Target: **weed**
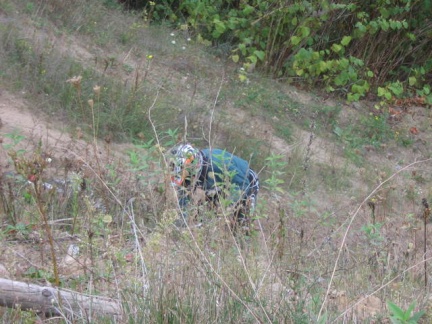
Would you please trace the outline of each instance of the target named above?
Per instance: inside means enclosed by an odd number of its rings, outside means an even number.
[[[277,192],[282,193],[285,191],[281,185],[285,182],[281,179],[285,172],[281,171],[286,167],[287,163],[284,159],[284,156],[274,154],[266,158],[266,162],[268,170],[267,171],[270,175],[264,182],[269,190],[269,191],[274,193]]]
[[[344,143],[347,143],[350,149],[357,149],[367,145],[371,145],[377,148],[382,144],[387,142],[393,138],[394,134],[387,122],[387,119],[385,115],[375,115],[371,114],[368,116],[362,117],[358,124],[348,126],[344,129],[343,129],[336,125],[333,131]]]
[[[27,224],[25,224],[20,222],[15,225],[7,225],[4,231],[3,230],[3,234],[21,237],[27,239],[29,235],[31,232],[33,225]]]
[[[375,224],[370,223],[372,224],[367,224],[362,226],[361,231],[363,231],[368,241],[371,245],[375,245],[376,246],[380,245],[383,241],[384,240],[380,232],[381,228],[384,225],[381,223],[373,223]]]
[[[36,203],[37,210],[41,218],[44,227],[45,235],[46,233],[50,246],[55,285],[59,287],[60,281],[58,271],[58,266],[57,259],[54,248],[54,242],[51,228],[48,222],[48,215],[46,206],[42,196],[43,180],[45,169],[47,168],[48,162],[42,155],[40,146],[30,159],[23,157],[19,157],[17,153],[13,151],[9,152],[14,164],[16,172],[28,180],[32,188],[32,195]]]
[[[25,136],[24,136],[18,132],[20,131],[14,131],[13,133],[9,133],[4,135],[5,138],[7,138],[11,139],[11,143],[7,143],[3,144],[4,149],[8,151],[17,147],[17,145],[25,139]],[[16,152],[16,154],[21,155],[26,151],[23,149],[17,149]]]
[[[391,314],[390,319],[393,324],[400,324],[404,323],[409,324],[413,324],[418,323],[418,322],[425,313],[423,310],[412,314],[413,311],[415,307],[415,302],[412,302],[409,306],[405,311],[401,308],[392,302],[388,300],[387,305]]]

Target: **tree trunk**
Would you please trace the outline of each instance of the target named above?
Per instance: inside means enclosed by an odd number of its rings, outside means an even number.
[[[50,316],[61,316],[90,319],[96,316],[114,316],[119,319],[122,313],[120,301],[104,297],[83,295],[77,292],[52,287],[42,286],[0,278],[0,306],[12,308],[19,308],[22,310],[30,310]]]

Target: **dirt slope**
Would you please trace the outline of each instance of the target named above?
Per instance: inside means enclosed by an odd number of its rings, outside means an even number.
[[[58,121],[50,122],[49,117],[39,112],[32,111],[31,104],[26,100],[6,91],[1,91],[0,96],[0,138],[3,144],[0,150],[0,170],[7,172],[13,171],[13,166],[7,153],[8,149],[22,149],[31,152],[41,143],[46,154],[52,157],[54,163],[64,159],[88,161],[92,161],[95,156],[107,162],[120,159],[125,159],[125,152],[133,147],[131,144],[122,144],[110,143],[109,145],[103,141],[98,140],[95,147],[94,141],[84,140],[83,135],[80,129],[71,130]]]

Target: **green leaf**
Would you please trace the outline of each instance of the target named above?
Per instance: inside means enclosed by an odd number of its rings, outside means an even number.
[[[335,85],[340,86],[342,86],[346,84],[349,78],[349,76],[347,72],[345,71],[341,71],[340,74],[335,77],[334,80]]]
[[[389,92],[388,91],[387,89],[382,87],[378,87],[378,96],[381,97],[385,95],[385,93]]]
[[[235,30],[237,27],[238,29],[239,19],[236,17],[230,17],[227,23],[227,27],[232,30]]]
[[[218,38],[226,31],[226,27],[224,23],[224,22],[221,21],[215,18],[213,21],[213,22],[215,25],[215,29],[212,33],[212,35],[214,38]]]
[[[364,91],[362,87],[358,85],[354,84],[353,84],[351,88],[351,91],[354,93],[360,94],[364,93]]]
[[[310,35],[310,28],[305,26],[301,27],[301,33],[303,38],[304,38]]]
[[[327,85],[325,89],[326,89],[327,92],[332,92],[336,90],[332,87],[333,86]]]
[[[240,74],[238,75],[240,82],[245,82],[247,80],[247,76],[243,74]]]
[[[250,14],[254,11],[254,7],[250,6],[251,5],[246,5],[244,9],[242,11],[245,16],[249,15]]]
[[[409,77],[409,84],[410,86],[414,86],[415,85],[417,81],[415,77],[413,76],[411,77]]]
[[[343,131],[339,126],[335,126],[334,131],[333,129],[334,134],[335,134],[339,137],[341,137],[343,135]]]
[[[328,69],[327,62],[323,61],[320,61],[319,64],[319,69],[321,73],[326,71]]]
[[[402,94],[404,89],[402,83],[399,81],[391,83],[388,87],[390,91],[391,90],[397,96]]]
[[[352,38],[351,36],[344,36],[342,39],[341,43],[343,46],[347,46],[350,42]]]
[[[367,76],[371,78],[372,76],[373,78],[374,74],[373,72],[369,70],[367,73]]]
[[[255,52],[254,50],[254,55],[260,59],[262,61],[264,61],[265,56],[265,52],[260,50],[256,50]]]
[[[407,33],[406,35],[411,41],[415,41],[416,40],[416,36],[412,33]]]
[[[298,69],[297,68],[296,73],[298,76],[302,76],[304,74],[304,70],[302,69]]]
[[[409,306],[407,310],[405,311],[405,315],[406,319],[409,319],[411,312],[414,310],[415,306],[415,302],[412,302]]]
[[[360,97],[360,94],[349,93],[348,92],[347,97],[348,102],[354,102],[359,101]]]
[[[393,97],[392,96],[390,92],[388,91],[387,91],[384,96],[385,96],[386,99],[389,100]]]
[[[389,25],[390,23],[390,28],[393,30],[397,30],[401,29],[402,25],[403,24],[399,21],[391,20],[388,22],[390,22]]]
[[[387,304],[389,310],[391,314],[391,318],[394,319],[405,320],[405,312],[400,308],[396,305],[390,301],[388,301]]]
[[[246,45],[244,43],[240,43],[238,46],[239,50],[241,51],[242,55],[246,55],[247,49],[246,50]]]
[[[380,23],[379,24],[381,28],[383,31],[387,31],[388,30],[390,26],[389,27],[389,22],[386,20],[382,20],[378,22]]]
[[[257,63],[257,56],[253,55],[248,56],[247,58],[250,62],[254,64]]]
[[[239,61],[239,55],[234,55],[233,54],[232,59],[234,63],[238,63]]]
[[[337,44],[333,44],[331,47],[332,50],[336,53],[340,52],[341,51],[343,47],[341,45]]]
[[[417,323],[421,317],[425,314],[425,311],[423,310],[421,311],[420,311],[414,314],[409,320],[409,321],[413,323]]]
[[[297,36],[292,36],[290,40],[292,45],[294,45],[294,46],[299,44],[300,43],[302,38]]]

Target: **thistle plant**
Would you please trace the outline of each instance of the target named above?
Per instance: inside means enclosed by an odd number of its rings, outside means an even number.
[[[47,236],[50,247],[55,285],[59,286],[60,282],[58,270],[57,258],[55,252],[54,241],[51,229],[48,220],[48,216],[47,205],[42,197],[43,185],[43,178],[44,172],[49,163],[49,159],[44,158],[42,152],[40,145],[29,159],[24,156],[20,156],[14,151],[10,151],[9,154],[13,161],[16,172],[25,178],[32,187],[31,195],[36,203],[37,210],[42,220],[46,236]]]
[[[82,76],[78,75],[80,76],[74,76],[66,81],[66,82],[71,84],[73,86],[77,93],[77,100],[81,110],[82,115],[85,116],[84,107],[81,98],[81,86]]]

